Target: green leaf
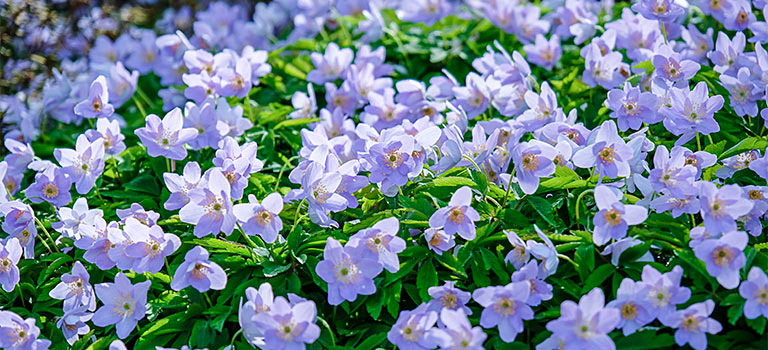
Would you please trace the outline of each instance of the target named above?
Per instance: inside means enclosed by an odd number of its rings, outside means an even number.
[[[365,340],[356,346],[355,345],[355,349],[362,350],[371,350],[375,348],[387,339],[387,333],[379,333],[372,336],[368,336]]]
[[[712,144],[710,144],[705,147],[704,151],[717,155],[721,154],[724,150],[727,142],[725,140]]]
[[[284,120],[278,123],[272,130],[276,130],[287,127],[303,126],[320,121],[320,118],[302,118],[298,119],[290,119]]]
[[[437,187],[457,187],[468,186],[474,188],[478,187],[476,183],[470,179],[465,177],[451,176],[444,177],[439,177],[435,179],[431,182],[431,185]]]
[[[594,268],[594,246],[591,244],[585,244],[578,248],[574,256],[574,261],[578,266],[578,272],[581,280],[585,281],[593,270]]]
[[[668,349],[675,348],[675,342],[674,337],[670,334],[656,334],[654,330],[646,330],[631,334],[631,335],[617,339],[615,343],[616,349],[627,350],[638,350],[657,349],[664,348]]]
[[[417,277],[417,287],[419,291],[419,295],[422,299],[422,301],[426,301],[429,297],[428,290],[429,287],[436,286],[438,282],[437,273],[434,266],[432,259],[427,259],[421,266],[418,272]]]
[[[581,185],[582,181],[585,185],[586,181],[582,180],[576,172],[571,169],[566,167],[558,166],[555,172],[554,177],[547,179],[541,182],[541,186],[552,189],[559,189],[574,188],[572,187],[575,183]]]
[[[650,76],[652,72],[653,72],[655,68],[650,60],[646,60],[639,63],[632,68],[643,69],[646,71],[646,75]]]
[[[243,245],[228,241],[211,237],[210,238],[200,239],[193,239],[191,243],[211,248],[223,250],[227,252],[250,257],[252,253],[250,249]]]
[[[589,276],[586,280],[582,289],[582,293],[586,293],[590,291],[594,288],[601,285],[604,281],[608,279],[615,271],[615,267],[610,264],[604,264],[595,269]]]
[[[543,198],[535,196],[526,196],[525,198],[547,223],[554,227],[558,226],[554,219],[553,206],[550,202]]]
[[[764,150],[768,145],[768,140],[763,138],[755,137],[749,137],[744,139],[737,144],[721,154],[717,158],[721,160],[738,154],[744,152],[749,151],[755,149]]]

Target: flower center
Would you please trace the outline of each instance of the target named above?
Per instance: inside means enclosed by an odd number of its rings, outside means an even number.
[[[599,153],[599,157],[602,162],[605,163],[613,163],[616,158],[617,154],[615,150],[611,147],[604,147]]]
[[[497,302],[493,304],[494,311],[503,317],[507,317],[515,314],[516,308],[516,301],[513,300],[506,296],[500,298]]]
[[[611,209],[607,211],[606,211],[604,215],[605,220],[612,226],[615,226],[621,223],[622,219],[622,216],[620,212],[615,209]]]
[[[442,305],[447,308],[451,309],[455,309],[457,305],[457,300],[458,302],[456,295],[453,293],[445,293],[441,298]]]
[[[53,183],[48,183],[50,184],[45,185],[42,192],[45,197],[49,199],[55,198],[59,193],[58,187]]]
[[[725,246],[721,246],[714,249],[711,256],[715,263],[720,266],[725,266],[729,265],[734,258],[733,250]]]
[[[637,316],[638,315],[637,306],[635,303],[630,301],[622,305],[621,309],[621,313],[623,318],[629,320],[634,320]]]
[[[537,169],[539,161],[537,155],[532,153],[528,153],[524,155],[523,160],[523,168],[526,170],[530,171],[534,171]]]
[[[449,215],[449,219],[453,221],[453,222],[457,224],[461,224],[464,220],[465,217],[464,212],[466,210],[460,207],[455,207],[450,210]]]
[[[682,327],[686,329],[687,331],[692,332],[698,332],[698,330],[700,326],[700,322],[698,317],[694,314],[687,314],[684,319],[682,323]]]

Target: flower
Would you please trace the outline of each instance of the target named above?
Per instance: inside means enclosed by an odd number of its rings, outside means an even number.
[[[432,330],[429,335],[443,349],[465,349],[480,350],[484,349],[482,345],[487,337],[481,327],[472,327],[466,315],[465,311],[461,309],[453,310],[445,308],[440,311],[440,316],[439,320],[446,326]]]
[[[174,108],[161,120],[157,115],[151,114],[146,117],[146,126],[135,130],[135,133],[146,147],[149,155],[153,157],[157,157],[162,156],[170,159],[179,160],[186,158],[187,154],[184,144],[193,139],[199,134],[197,130],[193,128],[183,128],[183,118],[180,108]]]
[[[14,237],[7,240],[3,243],[0,243],[0,270],[0,282],[3,290],[10,293],[20,281],[20,274],[17,265],[22,255],[22,249],[18,239]]]
[[[517,144],[511,151],[512,160],[515,165],[518,183],[525,194],[534,194],[539,186],[540,177],[547,177],[554,174],[556,167],[553,161],[557,156],[558,152],[555,148],[548,144],[534,139],[530,141]]]
[[[113,155],[117,155],[125,151],[126,147],[124,141],[125,137],[122,135],[119,123],[117,120],[109,120],[105,118],[99,118],[96,123],[96,129],[88,129],[85,134],[90,142],[92,143],[98,139],[103,139],[104,149],[105,153]]]
[[[504,230],[503,232],[513,247],[506,255],[504,261],[512,264],[516,268],[514,269],[519,269],[523,266],[529,261],[530,257],[530,253],[529,248],[523,240],[519,236],[517,233],[511,230]]]
[[[644,265],[642,273],[642,279],[638,287],[647,291],[645,297],[650,312],[656,317],[665,325],[669,326],[669,316],[676,311],[675,306],[685,302],[691,297],[691,291],[689,288],[680,286],[683,270],[680,266],[676,266],[669,272],[662,274],[654,268],[649,265]]]
[[[706,333],[715,334],[721,331],[722,327],[720,323],[714,319],[709,317],[715,308],[715,304],[711,299],[704,302],[698,303],[691,305],[686,309],[677,311],[671,316],[670,327],[677,328],[675,335],[675,341],[680,346],[688,344],[693,348],[697,350],[703,350],[707,348],[707,344]]]
[[[749,169],[755,172],[761,177],[767,181],[768,181],[768,147],[765,151],[763,157],[755,160],[749,163]],[[768,112],[768,109],[763,110]],[[768,118],[767,121],[768,124]]]
[[[214,100],[211,98],[205,100],[200,104],[195,104],[191,102],[187,102],[184,112],[185,116],[183,124],[184,127],[193,128],[197,130],[197,134],[193,139],[189,140],[188,145],[194,150],[198,150],[207,147],[218,148],[218,145],[224,135],[229,131],[229,127],[214,114],[215,110]]]
[[[671,154],[665,146],[659,145],[654,156],[654,168],[650,170],[649,179],[655,191],[663,191],[679,199],[686,199],[688,195],[693,195],[697,192],[693,185],[697,172],[695,167],[689,163],[689,158],[685,157],[686,148],[682,147],[673,147]]]
[[[189,201],[189,192],[195,189],[201,181],[201,170],[199,164],[193,161],[187,163],[184,167],[182,176],[174,173],[164,173],[163,176],[165,183],[171,193],[168,199],[164,204],[164,208],[167,210],[174,210],[179,209],[186,205]]]
[[[648,311],[648,307],[646,304],[645,293],[647,293],[640,282],[636,282],[629,278],[624,278],[619,286],[616,299],[608,303],[605,307],[611,307],[620,311],[620,319],[616,327],[622,329],[625,336],[635,333],[640,328],[654,320],[654,315]]]
[[[615,122],[610,120],[603,123],[597,131],[597,135],[593,143],[581,149],[574,154],[572,160],[574,165],[581,168],[590,168],[594,166],[599,177],[606,176],[611,178],[622,177],[628,177],[630,173],[629,161],[632,159],[633,151],[618,134]]]
[[[730,105],[739,116],[749,115],[750,116],[756,116],[758,112],[758,107],[756,101],[762,97],[763,93],[758,93],[752,81],[753,77],[748,67],[743,67],[738,70],[735,77],[725,74],[721,74],[720,79],[722,84],[730,93]]]
[[[359,231],[349,239],[348,245],[364,247],[371,251],[378,259],[378,261],[384,268],[393,273],[399,271],[400,265],[397,254],[406,249],[406,242],[401,238],[397,236],[399,229],[399,222],[397,218],[392,217],[379,221],[370,228]]]
[[[706,181],[700,181],[696,183],[699,192],[699,196],[701,204],[701,214],[706,228],[712,234],[716,234],[734,231],[737,229],[736,219],[750,212],[754,204],[749,200],[743,197],[742,190],[738,185],[725,185],[719,188],[713,183]]]
[[[35,176],[35,182],[28,187],[25,191],[25,195],[32,203],[40,203],[44,201],[48,202],[57,207],[62,207],[68,204],[71,200],[70,190],[72,186],[72,180],[67,176],[62,168],[54,167],[50,167]]]
[[[672,22],[680,16],[684,14],[685,10],[673,0],[641,0],[632,5],[631,9],[642,15],[646,18],[652,20],[658,20],[664,22]]]
[[[411,350],[432,349],[436,347],[436,340],[432,335],[438,316],[437,312],[427,310],[427,305],[422,303],[416,309],[408,311],[401,311],[395,323],[387,334],[387,338],[391,343],[404,350]]]
[[[330,42],[327,46],[324,54],[316,53],[312,53],[310,57],[315,67],[316,68],[308,73],[306,79],[310,82],[317,84],[323,84],[327,82],[333,81],[340,77],[352,62],[355,53],[349,48],[340,49],[336,42]]]
[[[331,305],[340,305],[344,300],[355,301],[358,294],[370,295],[377,291],[372,279],[381,272],[382,266],[378,261],[371,258],[365,247],[361,246],[343,246],[336,240],[329,237],[324,248],[324,259],[317,264],[315,271],[328,285],[328,300]]]
[[[467,114],[469,118],[473,118],[485,112],[490,102],[490,93],[485,81],[481,76],[474,72],[470,72],[466,78],[466,86],[461,86],[453,87],[453,94],[455,95],[457,105],[462,108]]]
[[[434,212],[429,220],[430,227],[435,228],[443,227],[445,233],[451,235],[457,233],[463,238],[467,240],[473,240],[476,235],[474,222],[480,220],[480,216],[476,210],[470,206],[472,201],[472,190],[467,186],[463,186],[453,194],[447,207],[441,208]]]
[[[629,129],[638,130],[641,128],[643,123],[654,124],[662,120],[656,111],[658,104],[657,96],[650,92],[642,92],[639,87],[633,87],[629,82],[625,82],[623,90],[615,89],[609,91],[604,105],[611,110],[610,118],[616,118],[619,130],[624,131]]]
[[[25,204],[18,200],[14,200],[6,203],[0,204],[0,213],[6,218],[2,224],[2,230],[9,234],[7,238],[16,237],[21,245],[24,249],[24,257],[31,260],[35,256],[34,252],[35,242],[37,231],[34,212],[30,206]]]
[[[216,73],[219,80],[219,87],[218,92],[223,96],[234,96],[238,98],[244,98],[249,92],[252,86],[251,77],[252,79],[251,65],[247,58],[241,57],[235,61],[234,70],[230,67],[223,68]]]
[[[77,199],[71,208],[63,207],[59,209],[57,214],[60,221],[51,223],[52,228],[61,233],[65,236],[76,240],[84,236],[94,237],[96,235],[94,226],[96,218],[104,217],[102,209],[89,209],[86,198],[82,197]]]
[[[657,52],[652,59],[652,63],[656,71],[659,72],[657,78],[665,79],[670,82],[674,83],[683,82],[687,83],[696,73],[701,67],[699,64],[691,60],[683,59],[681,55],[673,50],[669,45],[663,44],[655,51]]]
[[[80,335],[87,335],[90,331],[90,327],[85,322],[89,321],[93,317],[93,313],[86,312],[86,306],[77,306],[69,309],[65,307],[63,315],[57,321],[56,326],[61,329],[64,336],[68,343],[72,345],[78,340]],[[95,298],[94,300],[94,311],[95,309]]]
[[[480,325],[485,328],[490,328],[498,325],[500,337],[503,341],[508,343],[513,342],[518,334],[523,331],[523,320],[528,320],[533,319],[534,314],[531,308],[526,303],[530,295],[531,285],[525,282],[515,282],[504,286],[497,286],[481,288],[475,290],[472,295],[473,299],[484,308],[481,314]]]
[[[232,210],[232,203],[230,197],[230,184],[219,168],[212,168],[205,173],[206,182],[206,186],[196,188],[188,193],[189,201],[179,212],[179,217],[181,221],[195,225],[194,232],[195,236],[199,238],[211,234],[217,234],[222,231],[229,236],[234,229],[236,219]]]
[[[666,129],[675,135],[681,136],[675,143],[676,147],[690,141],[698,132],[707,135],[719,131],[720,129],[719,125],[714,118],[714,113],[722,108],[724,101],[723,97],[719,95],[708,97],[708,88],[705,82],[699,82],[691,92],[686,88],[671,87],[668,92],[669,102],[662,107],[658,112],[665,116],[663,123]]]
[[[260,235],[265,242],[270,243],[274,242],[282,229],[283,225],[279,215],[283,208],[283,201],[280,193],[271,193],[260,203],[253,194],[249,195],[249,203],[237,204],[233,206],[233,212],[238,221],[242,223],[243,230],[246,234],[253,235]]]
[[[10,350],[47,350],[51,344],[50,340],[38,339],[40,335],[40,329],[36,326],[34,318],[23,319],[18,315],[11,311],[0,311],[0,334],[5,335],[0,338],[0,347]]]
[[[78,136],[75,149],[68,149],[58,148],[54,150],[54,156],[65,171],[75,183],[75,188],[79,194],[87,194],[94,186],[97,178],[102,174],[105,165],[104,158],[104,143],[102,139],[98,139],[92,142],[88,141],[87,135],[82,134]]]
[[[454,236],[453,234],[449,235],[441,228],[429,228],[424,231],[424,237],[428,244],[429,248],[439,255],[455,246]]]
[[[539,34],[536,36],[534,44],[528,44],[524,45],[523,50],[526,53],[528,61],[544,68],[549,71],[553,68],[554,64],[558,62],[562,54],[562,50],[560,44],[560,37],[554,33],[548,41],[543,35]]]
[[[532,306],[538,306],[542,300],[550,300],[553,296],[553,287],[538,277],[539,272],[539,268],[536,261],[530,261],[521,268],[514,272],[511,277],[511,282],[528,282],[530,286],[530,293],[528,298],[525,303]]]
[[[274,303],[274,297],[271,284],[265,282],[260,285],[258,290],[252,287],[248,287],[245,292],[247,300],[245,303],[241,303],[239,310],[238,319],[240,325],[243,330],[244,337],[249,343],[255,346],[260,345],[264,345],[264,336],[261,327],[255,323],[255,317],[261,313],[269,311]]]
[[[125,222],[124,230],[130,237],[132,243],[125,247],[125,253],[127,257],[134,259],[132,270],[137,273],[158,273],[164,265],[165,258],[177,250],[181,245],[181,241],[175,234],[165,233],[159,225],[147,226],[130,216]]]
[[[743,281],[739,287],[739,294],[746,299],[744,306],[744,314],[746,318],[753,319],[759,317],[761,314],[768,319],[768,275],[758,267],[756,266],[750,269],[747,280]]]
[[[217,290],[221,290],[225,288],[227,281],[227,276],[223,269],[217,264],[209,260],[209,254],[207,250],[200,246],[196,246],[186,253],[184,262],[176,269],[171,286],[173,290],[179,291],[190,285],[202,293],[206,292],[210,289]]]
[[[530,240],[526,242],[531,255],[542,261],[539,267],[539,278],[543,279],[555,273],[559,264],[558,252],[549,237],[534,224],[534,228],[538,237],[545,243],[541,243]]]
[[[138,321],[144,318],[146,311],[146,303],[147,295],[151,282],[147,281],[131,284],[131,281],[122,273],[118,273],[115,277],[114,283],[100,283],[95,286],[95,291],[98,298],[105,304],[97,310],[93,316],[92,320],[95,325],[101,327],[105,327],[109,325],[116,324],[117,335],[121,339],[125,339],[137,325]]]
[[[99,118],[111,116],[114,112],[114,107],[109,102],[109,98],[108,87],[106,79],[103,75],[99,75],[91,84],[88,93],[88,97],[84,100],[75,105],[74,110],[75,114],[88,118]]]
[[[604,308],[604,294],[600,288],[595,288],[581,298],[578,304],[568,300],[561,303],[561,316],[557,319],[547,323],[546,328],[552,332],[565,343],[564,350],[579,349],[615,349],[614,343],[607,334],[615,328],[620,321],[620,311],[612,307]]]
[[[160,217],[160,214],[154,211],[150,210],[149,211],[145,210],[141,204],[137,203],[132,203],[129,209],[116,209],[116,214],[120,219],[122,224],[125,224],[128,218],[132,218],[138,221],[142,224],[148,226],[155,226]]]
[[[396,195],[399,186],[403,186],[407,183],[412,172],[415,167],[415,161],[412,156],[415,144],[415,139],[406,133],[396,134],[385,129],[380,137],[378,142],[370,146],[367,153],[363,154],[361,162],[364,169],[370,171],[369,181],[373,183],[377,183],[382,193],[387,196],[392,197]]]
[[[593,240],[596,245],[602,245],[606,243],[611,239],[620,239],[626,236],[628,225],[636,225],[645,221],[648,216],[647,209],[638,205],[626,205],[620,202],[621,197],[616,195],[607,185],[598,185],[594,191],[595,200],[599,210],[595,215],[593,222],[595,226],[594,231]]]
[[[705,262],[707,270],[710,275],[717,278],[718,282],[724,287],[728,289],[736,288],[739,284],[739,271],[746,263],[746,259],[743,251],[748,242],[748,237],[746,233],[741,231],[735,231],[725,234],[719,238],[715,238],[707,239],[695,246],[693,250],[697,258]]]
[[[465,315],[471,315],[472,311],[465,305],[471,298],[471,293],[456,288],[454,282],[448,281],[442,286],[435,286],[428,288],[428,293],[433,299],[427,303],[427,310],[439,312],[441,309],[462,310]],[[439,319],[437,323],[441,323]]]
[[[289,118],[297,119],[300,118],[310,118],[317,112],[317,103],[313,85],[309,82],[307,85],[307,93],[300,91],[295,91],[291,99],[291,103],[295,110],[289,114]]]
[[[304,349],[306,344],[312,343],[320,336],[320,328],[315,324],[316,320],[316,307],[314,302],[310,301],[302,301],[291,305],[284,297],[278,296],[274,300],[269,310],[258,314],[254,318],[255,324],[260,327],[264,336],[265,348],[278,350],[287,349]]]
[[[60,283],[49,292],[50,297],[59,300],[64,300],[64,309],[70,309],[77,308],[84,305],[88,311],[92,311],[96,310],[96,299],[93,288],[89,282],[90,276],[84,266],[80,261],[75,261],[70,275],[66,273],[62,275]]]

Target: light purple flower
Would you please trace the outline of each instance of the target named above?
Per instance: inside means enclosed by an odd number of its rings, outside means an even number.
[[[683,270],[679,265],[674,267],[670,272],[662,274],[650,265],[644,265],[642,273],[642,281],[638,282],[639,284],[638,288],[646,290],[645,297],[649,311],[665,325],[670,326],[669,316],[676,311],[676,305],[686,302],[691,297],[691,291],[689,288],[680,286]]]
[[[611,307],[604,308],[604,294],[600,288],[595,288],[581,298],[578,304],[572,301],[568,300],[561,303],[561,317],[547,323],[546,328],[551,331],[565,343],[564,350],[579,349],[604,349],[611,350],[616,348],[608,334],[620,323],[620,311]]]
[[[114,283],[100,283],[95,286],[95,293],[104,305],[95,312],[92,320],[94,324],[99,327],[105,327],[109,325],[116,324],[117,335],[121,339],[125,339],[133,330],[136,326],[139,320],[144,318],[146,311],[146,303],[147,295],[151,282],[147,281],[131,284],[131,281],[122,273],[118,273],[115,277]]]
[[[125,225],[127,218],[132,218],[138,221],[142,224],[148,226],[155,226],[160,218],[160,214],[154,211],[150,210],[149,211],[145,210],[141,204],[137,203],[133,203],[128,209],[117,209],[116,212],[117,216],[121,219],[121,223]]]
[[[77,199],[71,208],[63,207],[59,209],[57,215],[60,221],[51,223],[52,228],[63,234],[63,236],[77,240],[83,236],[96,237],[95,226],[95,222],[96,218],[104,217],[102,209],[89,209],[85,196]]]
[[[453,94],[455,95],[458,106],[462,107],[470,119],[475,117],[485,112],[490,102],[490,93],[483,77],[471,71],[466,78],[466,86],[453,87]]]
[[[20,278],[20,274],[17,265],[22,255],[22,248],[17,238],[13,237],[8,239],[4,242],[0,243],[0,270],[0,284],[2,284],[2,289],[9,293],[13,291],[15,287],[19,282]]]
[[[218,91],[222,96],[234,96],[238,98],[243,98],[248,94],[251,89],[252,85],[251,79],[252,75],[251,70],[251,65],[247,58],[242,57],[234,63],[234,68],[228,67],[220,69],[217,73],[218,80],[220,85]]]
[[[526,244],[532,255],[541,261],[538,278],[543,279],[551,275],[555,274],[559,263],[558,253],[553,243],[545,233],[535,224],[533,226],[538,236],[544,243],[536,242],[532,240],[528,240]]]
[[[743,197],[743,190],[737,185],[725,185],[719,188],[715,184],[705,181],[700,181],[696,183],[698,189],[701,206],[701,213],[705,226],[710,233],[715,234],[730,232],[737,230],[736,219],[750,212],[754,203]]]
[[[611,178],[624,177],[628,177],[630,174],[629,162],[632,158],[634,152],[618,134],[616,124],[610,120],[605,122],[600,126],[595,139],[593,143],[583,148],[575,153],[572,160],[575,166],[582,168],[590,168],[594,166],[597,174]]]
[[[229,127],[222,121],[220,121],[214,113],[215,104],[213,99],[207,99],[200,104],[195,104],[191,102],[186,102],[185,111],[184,127],[196,129],[197,134],[193,139],[189,140],[188,145],[194,150],[198,150],[207,147],[218,148],[219,143],[224,135],[229,132]]]
[[[542,300],[550,300],[553,296],[553,287],[539,278],[539,270],[540,270],[536,261],[530,261],[511,275],[511,282],[528,282],[530,286],[530,293],[528,298],[525,303],[532,306],[538,306]]]
[[[289,118],[311,118],[317,111],[317,103],[313,85],[309,82],[307,85],[307,93],[300,91],[295,91],[291,99],[291,103],[295,110],[289,114]]]
[[[534,314],[531,308],[526,303],[529,297],[531,287],[529,283],[525,282],[515,282],[504,286],[495,286],[476,289],[473,293],[473,299],[484,308],[481,314],[480,325],[485,328],[491,328],[498,325],[500,337],[503,341],[508,343],[513,342],[518,334],[523,331],[523,320],[528,320],[533,319]]]
[[[340,49],[336,42],[330,42],[327,46],[324,54],[316,53],[312,53],[310,57],[315,67],[316,68],[307,74],[307,80],[316,84],[323,84],[327,82],[333,81],[340,77],[343,72],[347,69],[352,62],[354,55],[353,51],[349,48]]]
[[[484,349],[483,344],[487,337],[481,327],[472,327],[468,319],[464,310],[460,309],[454,310],[447,308],[443,308],[440,312],[440,320],[446,327],[434,329],[430,332],[429,336],[434,339],[441,349],[456,349],[479,350]]]
[[[245,292],[247,301],[240,305],[238,317],[238,321],[243,331],[245,339],[251,344],[255,346],[260,345],[264,345],[264,336],[261,327],[255,323],[255,317],[261,313],[269,311],[273,305],[274,297],[271,284],[265,282],[260,285],[258,290],[252,287],[248,287]]]
[[[620,202],[622,197],[615,194],[611,188],[605,185],[598,185],[594,191],[595,200],[599,210],[595,215],[593,222],[595,226],[594,231],[593,240],[596,245],[602,245],[606,243],[611,239],[620,239],[625,237],[629,225],[636,225],[642,223],[648,216],[647,209],[638,205],[625,205]]]
[[[216,102],[216,118],[224,124],[224,131],[223,136],[236,137],[243,135],[245,131],[253,127],[253,123],[248,119],[243,116],[243,108],[241,104],[234,107],[231,107],[225,98],[221,97]]]
[[[408,181],[411,173],[415,166],[415,161],[412,156],[414,149],[415,139],[411,136],[404,133],[397,135],[392,135],[388,132],[381,136],[379,142],[369,147],[368,152],[363,155],[362,164],[365,170],[370,171],[369,181],[373,183],[377,183],[382,193],[387,196],[392,197],[396,195],[399,186],[404,186]]]
[[[72,180],[67,176],[62,168],[54,167],[48,167],[45,171],[38,173],[35,177],[35,182],[28,187],[25,191],[25,195],[32,203],[40,203],[44,201],[48,202],[57,207],[62,207],[68,204],[71,200],[70,190],[72,186]]]
[[[117,120],[111,120],[104,118],[99,118],[96,123],[97,128],[88,130],[85,134],[90,142],[92,143],[98,139],[103,139],[105,153],[113,155],[117,155],[123,152],[126,148],[124,141],[125,137],[121,133],[121,129]]]
[[[472,197],[472,192],[471,188],[464,186],[456,191],[452,196],[448,206],[439,209],[433,213],[429,220],[430,227],[436,228],[443,227],[445,233],[451,235],[457,233],[463,238],[469,241],[474,239],[476,235],[474,222],[480,220],[479,214],[475,209],[471,207]]]
[[[697,350],[705,350],[707,347],[707,342],[706,333],[713,334],[719,333],[722,329],[721,324],[710,316],[716,306],[711,299],[704,302],[694,304],[683,310],[676,311],[671,317],[670,327],[677,328],[675,335],[675,341],[680,346],[688,344],[693,348]]]
[[[164,173],[163,176],[165,183],[171,193],[169,198],[164,204],[164,208],[167,210],[175,210],[181,208],[189,202],[188,194],[197,187],[201,180],[201,170],[199,164],[193,161],[187,163],[183,170],[183,175],[179,175],[174,173]]]
[[[435,286],[428,288],[428,293],[433,299],[427,303],[427,310],[439,312],[443,309],[456,310],[462,310],[465,315],[471,315],[472,311],[466,305],[471,298],[471,293],[462,290],[455,287],[454,282],[450,281],[441,286]],[[439,319],[438,323],[442,325]]]
[[[0,311],[0,333],[6,336],[0,337],[0,347],[9,350],[47,350],[51,344],[50,340],[38,339],[40,335],[40,329],[36,326],[34,318],[23,319],[15,313],[11,311]]]
[[[721,74],[720,77],[721,84],[730,92],[730,105],[734,110],[738,116],[748,115],[753,117],[758,115],[758,107],[756,101],[763,96],[763,92],[755,88],[752,75],[748,67],[741,67],[734,77],[726,74]]]
[[[382,266],[378,261],[371,258],[365,247],[357,246],[353,247],[348,245],[344,247],[336,240],[328,237],[324,251],[324,259],[317,264],[315,271],[328,285],[328,302],[332,305],[340,305],[345,299],[351,302],[356,300],[358,294],[363,295],[371,295],[376,291],[376,287],[372,279],[382,271]]]
[[[58,148],[54,150],[54,155],[59,163],[65,171],[75,183],[75,188],[79,194],[87,194],[94,187],[96,180],[102,173],[105,167],[104,156],[105,151],[104,147],[104,143],[102,139],[98,139],[92,142],[89,141],[86,135],[82,134],[77,137],[76,146],[74,150],[70,149]]]
[[[416,309],[408,311],[401,311],[395,323],[387,334],[387,339],[399,348],[405,350],[413,350],[432,349],[436,347],[438,341],[432,335],[435,323],[438,318],[437,312],[427,310],[427,305],[422,303]]]
[[[65,307],[63,315],[57,321],[56,326],[61,329],[64,336],[68,343],[72,345],[78,340],[80,335],[87,335],[90,331],[90,327],[84,322],[88,322],[93,317],[93,313],[86,312],[86,306],[77,306],[79,307],[67,308]],[[95,298],[94,300],[94,311],[95,309]]]
[[[179,160],[186,158],[187,154],[184,144],[199,135],[195,128],[183,128],[183,118],[180,108],[174,108],[161,120],[157,115],[151,114],[146,117],[146,126],[135,130],[135,133],[147,148],[147,152],[150,156],[155,157],[163,156],[170,159]]]
[[[739,287],[739,294],[746,299],[744,307],[744,316],[750,319],[754,319],[762,315],[768,319],[768,278],[765,273],[759,267],[755,266],[750,269],[747,280],[743,281]]]
[[[2,224],[2,230],[8,234],[8,238],[14,237],[18,239],[20,244],[24,250],[24,255],[25,259],[30,259],[34,258],[35,239],[37,234],[34,212],[30,206],[18,200],[14,200],[6,203],[0,204],[0,212],[6,218]]]
[[[695,180],[697,171],[695,167],[688,164],[688,160],[684,155],[686,149],[682,147],[673,147],[671,154],[665,146],[661,145],[657,148],[653,159],[654,167],[650,172],[649,179],[655,191],[660,191],[664,190],[676,198],[684,199],[689,195],[695,195],[696,191],[693,185]]]
[[[384,268],[393,273],[399,271],[400,265],[397,254],[406,249],[406,242],[401,238],[397,236],[399,229],[399,222],[397,218],[392,217],[379,221],[370,228],[359,231],[349,239],[348,245],[367,248],[370,252],[378,258],[378,261]]]
[[[636,282],[629,278],[624,278],[619,286],[616,299],[608,303],[605,307],[611,307],[620,311],[619,315],[620,319],[616,327],[621,329],[625,336],[635,333],[640,328],[654,320],[654,315],[648,309],[647,302],[645,296],[646,290],[641,283]]]
[[[544,68],[549,71],[553,68],[554,64],[558,62],[562,54],[562,50],[560,44],[560,37],[554,33],[548,41],[543,35],[540,34],[536,36],[534,44],[528,44],[524,45],[523,50],[526,53],[528,61]]]
[[[748,242],[748,237],[746,233],[741,231],[735,231],[725,234],[718,238],[713,238],[705,240],[694,247],[693,250],[697,258],[705,262],[708,273],[717,279],[722,286],[728,289],[736,288],[739,284],[739,271],[746,263],[746,258],[743,251]]]
[[[681,55],[677,53],[668,45],[662,43],[656,51],[656,53],[651,60],[657,74],[657,78],[661,78],[673,83],[681,82],[687,85],[687,81],[692,78],[701,67],[699,64],[691,60],[683,59]]]
[[[270,243],[275,241],[283,227],[283,223],[279,216],[283,208],[283,199],[279,193],[271,193],[260,203],[253,194],[249,195],[249,203],[237,204],[233,206],[233,212],[238,221],[242,223],[242,228],[245,233],[251,235],[259,235],[265,242]]]
[[[749,163],[749,169],[755,172],[761,177],[767,181],[768,181],[768,148],[766,148],[764,156]],[[768,112],[768,109],[763,110]]]
[[[709,97],[708,87],[705,82],[699,82],[691,92],[686,88],[681,88],[671,87],[668,93],[669,99],[669,103],[661,108],[659,112],[665,116],[664,125],[671,133],[680,137],[675,143],[676,146],[682,145],[690,140],[695,136],[697,132],[706,135],[719,131],[720,129],[719,125],[714,118],[714,113],[722,108],[724,100],[722,96],[718,95]]]
[[[77,308],[83,306],[89,311],[96,311],[96,299],[93,288],[89,282],[90,276],[84,266],[80,261],[76,261],[73,266],[71,275],[66,273],[61,276],[61,282],[49,292],[50,297],[59,300],[64,300],[64,310],[68,309]]]
[[[230,184],[219,168],[212,168],[205,173],[206,186],[196,188],[188,193],[189,201],[179,212],[179,217],[181,221],[195,225],[194,232],[195,236],[199,238],[211,234],[216,234],[223,232],[228,235],[233,231],[236,219],[232,211],[232,204],[230,194]]]
[[[685,10],[673,0],[639,0],[638,2],[632,5],[631,9],[642,15],[646,18],[652,20],[657,20],[665,22],[672,22],[685,13]]]
[[[444,229],[440,228],[429,228],[424,231],[424,236],[428,244],[429,248],[439,255],[455,246],[454,235],[445,233]]]
[[[265,348],[280,350],[304,349],[306,344],[312,343],[320,336],[320,328],[315,324],[316,320],[316,307],[314,301],[302,301],[294,304],[287,301],[284,297],[278,296],[274,300],[268,311],[257,314],[254,318],[255,324],[260,327],[264,336]]]
[[[656,112],[658,104],[657,96],[650,92],[641,92],[640,87],[633,87],[629,82],[625,82],[623,90],[615,89],[608,92],[608,97],[604,104],[612,111],[610,116],[616,119],[620,131],[625,131],[629,129],[638,130],[641,128],[643,123],[654,124],[662,120]]]
[[[520,125],[525,132],[532,132],[556,120],[561,120],[565,119],[562,108],[558,107],[556,95],[546,81],[541,84],[541,93],[537,94],[530,90],[526,92],[524,96],[526,104],[529,108],[521,115],[515,119]]]
[[[221,290],[225,288],[227,281],[227,276],[224,270],[217,264],[209,260],[209,254],[207,250],[200,246],[196,246],[186,253],[184,262],[177,268],[170,287],[174,290],[179,291],[190,285],[202,293],[206,292],[210,289],[217,290]]]
[[[147,226],[134,218],[130,217],[126,220],[124,228],[125,232],[130,235],[132,243],[125,248],[126,255],[134,260],[132,270],[137,273],[158,273],[164,265],[165,258],[177,250],[181,245],[181,241],[175,234],[165,233],[159,225]]]
[[[553,161],[558,155],[557,150],[549,144],[534,139],[527,142],[523,142],[516,145],[511,152],[512,160],[515,165],[517,179],[520,186],[524,193],[529,194],[535,193],[539,186],[540,178],[551,176],[555,171],[556,167]]]
[[[109,98],[108,87],[106,79],[103,75],[100,75],[91,83],[87,98],[75,105],[74,110],[75,114],[88,118],[98,118],[111,116],[114,112],[114,107],[109,102]]]
[[[523,240],[519,236],[517,233],[511,230],[503,230],[504,233],[508,240],[512,245],[512,249],[506,254],[504,261],[512,264],[516,269],[520,269],[529,261],[530,257],[530,253],[529,248]]]
[[[627,237],[616,241],[606,246],[600,255],[606,255],[611,254],[611,262],[614,266],[618,266],[620,257],[623,252],[632,247],[639,245],[643,243],[641,240],[629,237]],[[654,261],[652,254],[650,252],[646,252],[645,254],[635,261]]]

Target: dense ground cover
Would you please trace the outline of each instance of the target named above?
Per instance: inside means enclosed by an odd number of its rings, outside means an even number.
[[[169,6],[151,1],[87,4],[5,0],[0,13],[2,71],[0,104],[6,151],[0,166],[0,212],[3,216],[0,252],[0,347],[9,349],[302,348],[355,349],[564,349],[765,348],[768,295],[766,221],[768,217],[768,55],[762,45],[768,38],[764,1],[716,0],[687,3],[647,0],[630,3],[546,0],[542,2],[422,0],[282,0],[256,4],[209,2]]]

